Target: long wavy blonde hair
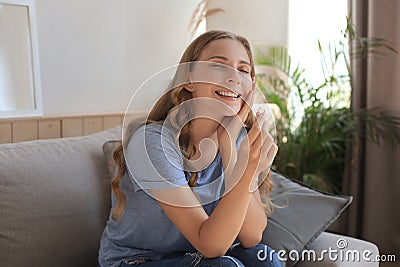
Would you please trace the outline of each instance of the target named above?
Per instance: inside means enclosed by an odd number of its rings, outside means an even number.
[[[156,103],[146,118],[141,118],[133,120],[129,123],[125,132],[125,143],[130,139],[137,128],[143,124],[154,123],[163,123],[173,109],[182,103],[192,98],[191,92],[185,89],[185,83],[167,91]],[[251,77],[255,77],[254,64],[250,44],[245,38],[230,32],[213,30],[206,32],[195,39],[187,48],[183,54],[179,63],[183,63],[197,61],[202,51],[210,42],[220,39],[229,39],[238,41],[242,44],[246,51],[250,60],[251,68]],[[113,153],[113,158],[117,167],[117,172],[111,181],[111,188],[116,200],[112,213],[113,220],[120,221],[126,205],[126,196],[121,187],[120,184],[127,170],[124,154],[124,147],[121,140]],[[180,130],[179,137],[179,146],[181,151],[186,158],[190,159],[195,153],[195,147],[189,146],[189,137],[190,121]],[[272,207],[271,202],[268,196],[273,187],[270,170],[261,184],[260,191],[266,213],[269,214],[272,212]],[[250,112],[245,124],[246,128],[250,129],[255,121],[254,113]],[[197,184],[198,172],[193,172],[188,182],[189,186],[193,187]],[[172,85],[178,78],[178,70],[173,80]]]

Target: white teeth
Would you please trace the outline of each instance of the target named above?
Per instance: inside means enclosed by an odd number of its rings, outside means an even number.
[[[225,92],[219,91],[217,91],[218,94],[224,96],[228,97],[232,97],[237,98],[239,95],[232,92],[224,91]]]

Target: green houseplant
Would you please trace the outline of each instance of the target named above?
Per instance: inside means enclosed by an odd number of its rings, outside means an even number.
[[[378,145],[383,141],[389,143],[395,148],[400,144],[400,118],[386,114],[384,110],[377,109],[373,110],[360,109],[356,110],[350,107],[350,57],[365,57],[372,53],[378,53],[385,49],[398,53],[386,40],[379,38],[367,38],[359,36],[347,17],[347,26],[343,33],[343,40],[329,45],[326,50],[318,41],[321,58],[321,65],[325,80],[318,86],[311,85],[304,76],[304,71],[299,64],[294,65],[285,47],[275,47],[271,48],[267,57],[255,58],[257,66],[267,66],[278,71],[281,75],[273,75],[259,74],[257,78],[257,84],[269,102],[278,106],[280,113],[276,121],[276,141],[280,148],[273,167],[282,173],[306,183],[314,188],[340,194],[346,159],[346,146],[358,141],[359,136],[369,138]],[[338,74],[335,69],[341,60],[345,62],[347,73],[343,74]],[[346,45],[347,41],[356,45],[356,51],[350,55]]]

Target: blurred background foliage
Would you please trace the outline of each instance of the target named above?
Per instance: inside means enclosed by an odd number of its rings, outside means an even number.
[[[343,176],[346,162],[349,157],[346,152],[348,146],[355,146],[366,137],[378,145],[384,142],[388,143],[395,149],[400,145],[400,118],[392,115],[383,109],[352,109],[351,104],[351,83],[350,60],[354,57],[366,57],[370,54],[388,51],[398,53],[387,40],[380,38],[368,38],[359,36],[348,17],[347,25],[343,31],[343,39],[324,45],[318,42],[321,66],[324,78],[321,84],[316,86],[308,82],[300,63],[295,64],[290,56],[286,47],[271,47],[264,57],[256,53],[255,60],[257,71],[257,84],[269,103],[275,104],[279,111],[275,116],[276,130],[276,141],[279,147],[279,151],[274,163],[274,169],[290,177],[303,182],[316,189],[334,193],[341,193]],[[338,66],[343,63],[347,67],[344,72],[338,70]],[[353,48],[351,54],[348,49],[349,45]]]

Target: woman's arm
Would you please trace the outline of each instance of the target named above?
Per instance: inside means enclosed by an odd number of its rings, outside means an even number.
[[[209,217],[189,186],[184,186],[176,189],[162,190],[152,190],[151,192],[156,198],[161,207],[170,219],[180,231],[196,249],[206,257],[216,257],[224,255],[242,230],[241,236],[243,240],[253,239],[254,233],[259,234],[263,232],[260,230],[254,231],[251,227],[256,224],[258,216],[262,216],[261,210],[257,203],[252,200],[254,192],[249,188],[255,188],[252,183],[258,175],[260,170],[264,170],[271,164],[276,152],[276,145],[270,142],[265,142],[265,136],[260,135],[262,126],[255,123],[249,132],[246,141],[242,141],[237,156],[237,161],[234,168],[229,177],[225,177],[225,181],[228,181],[227,193],[221,198],[217,206]],[[245,223],[246,217],[248,221]]]
[[[250,191],[253,192],[252,196],[250,200],[248,210],[242,227],[239,233],[238,238],[240,242],[243,247],[252,247],[256,245],[261,242],[263,231],[265,230],[267,223],[267,219],[262,201],[260,195],[258,188],[257,180],[255,178],[252,183]],[[257,171],[257,177],[261,173],[266,170],[265,164],[271,164],[276,155],[278,148],[274,142],[273,138],[268,132],[267,124],[263,123],[262,129],[263,143],[262,150],[262,154],[260,158],[261,161]],[[266,118],[265,114],[262,115],[262,121],[264,122]],[[267,165],[268,170],[270,165]]]
[[[188,185],[177,189],[163,190],[156,191],[152,189],[152,194],[158,199],[158,203],[173,223],[195,248],[203,255],[208,258],[218,257],[224,255],[237,237],[245,219],[251,196],[248,189],[252,175],[249,173],[245,173],[238,183],[229,193],[222,197],[215,209],[209,218]],[[163,202],[167,197],[168,201],[171,196],[174,196],[175,205],[171,205]],[[178,202],[186,202],[185,207],[177,206]],[[186,207],[190,205],[196,205],[196,207]]]
[[[267,219],[262,201],[260,195],[256,179],[253,179],[250,191],[252,192],[244,222],[238,236],[239,241],[243,247],[252,247],[260,243],[262,236],[267,224]],[[263,142],[262,153],[264,154],[260,159],[271,163],[277,152],[277,146],[274,144],[272,136],[268,134],[268,130],[265,123],[266,115],[264,114],[258,117],[263,124],[262,126],[263,130],[262,134]],[[226,143],[221,146],[220,151],[222,156],[225,173],[228,174],[232,172],[232,165],[234,165],[236,161],[235,146],[227,144],[227,142],[223,140]],[[265,162],[261,162],[257,172],[258,174],[265,169]]]
[[[209,217],[206,213],[189,186],[184,186],[176,189],[160,190],[151,190],[151,192],[158,202],[161,207],[170,219],[180,231],[196,249],[206,257],[216,257],[224,255],[235,239],[238,235],[246,216],[250,200],[252,194],[249,190],[249,186],[254,179],[261,153],[262,140],[260,128],[256,123],[247,135],[248,141],[241,144],[238,154],[238,162],[235,166],[236,170],[232,172],[231,177],[225,177],[232,181],[238,181],[232,189],[221,198],[217,206]]]
[[[245,218],[242,226],[238,234],[238,238],[242,246],[246,248],[253,247],[260,243],[262,238],[262,234],[267,224],[267,218],[265,212],[258,189],[252,193],[250,199],[249,204]]]

